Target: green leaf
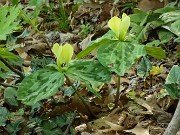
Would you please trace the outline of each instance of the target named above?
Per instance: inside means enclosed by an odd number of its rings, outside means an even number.
[[[39,1],[35,0],[30,0],[29,3],[32,7],[33,6],[39,7],[43,5],[44,3],[45,5],[45,0],[37,0]]]
[[[176,21],[170,25],[170,31],[179,37],[180,37],[180,20],[178,20]]]
[[[165,87],[167,91],[170,95],[173,99],[174,98],[179,99],[180,97],[180,67],[178,65],[174,65],[170,71],[166,79],[165,86]]]
[[[169,42],[173,37],[175,35],[171,32],[165,29],[160,29],[158,32],[158,36],[161,42],[165,43]]]
[[[20,7],[14,7],[2,6],[0,9],[0,27],[1,25],[0,34],[0,40],[6,40],[6,37],[7,35],[12,33],[13,31],[18,29],[19,22],[15,21],[16,20],[18,16],[20,11],[19,8]]]
[[[60,133],[60,131],[59,131],[56,123],[52,120],[47,120],[49,121],[45,121],[42,126],[42,131],[44,135],[51,135],[49,134],[54,135],[59,135]]]
[[[2,69],[6,71],[9,71],[9,69],[4,63],[0,61],[0,69]]]
[[[4,97],[5,101],[9,103],[9,104],[14,106],[18,106],[18,103],[16,99],[17,93],[16,89],[11,87],[10,87],[6,88],[6,89],[4,93]]]
[[[104,44],[110,40],[107,39],[116,39],[113,37],[115,37],[114,33],[112,31],[108,31],[107,33],[100,38],[99,38],[92,42],[91,43],[86,49],[77,54],[76,58],[79,59],[80,59],[88,55],[94,50],[100,48],[98,47]]]
[[[19,0],[11,0],[12,4],[15,5],[19,5],[17,4],[21,1]]]
[[[4,107],[0,107],[0,126],[5,126],[7,124],[5,123],[9,114],[8,110]]]
[[[0,56],[4,58],[16,61],[19,60],[19,57],[14,54],[10,52],[5,48],[0,48]]]
[[[8,132],[12,135],[17,135],[18,133],[17,132],[21,129],[20,124],[23,122],[21,120],[17,120],[15,121],[14,121],[8,124],[7,127]]]
[[[154,47],[155,46],[156,47],[160,45],[162,43],[158,40],[154,40],[154,41],[147,43],[146,46],[149,46]]]
[[[74,79],[75,80],[79,80],[83,82],[87,85],[88,89],[97,96],[100,97],[100,95],[98,93],[99,87],[105,82],[107,82],[111,80],[110,72],[97,61],[91,60],[74,60],[70,65],[67,72],[67,76]]]
[[[146,77],[149,73],[150,69],[151,71],[152,66],[150,60],[146,57],[142,57],[142,58],[137,68],[137,74],[141,77]]]
[[[161,14],[166,13],[172,11],[174,11],[178,8],[174,6],[166,6],[166,7],[155,10],[154,13],[160,13]]]
[[[53,95],[57,92],[59,87],[63,85],[64,81],[64,75],[56,70],[48,69],[41,69],[43,70],[39,70],[26,77],[21,83],[19,87],[17,92],[17,96],[20,101],[21,99],[23,103],[27,105],[33,105],[39,101],[43,99],[45,99]]]
[[[8,62],[12,64],[21,66],[23,61],[22,60],[21,58],[10,52],[5,48],[0,48],[0,56],[7,60],[8,60]],[[0,68],[4,68],[4,70],[8,71],[8,69],[1,61],[0,64],[2,67]]]
[[[149,22],[144,26],[139,26],[138,24],[134,24],[130,32],[135,37],[135,41],[136,40],[140,42],[145,42],[147,39],[150,32],[151,31],[154,29],[156,29],[156,28],[161,26],[166,23],[162,22],[164,21],[158,20],[154,20],[156,21]]]
[[[133,14],[129,16],[131,20],[131,22],[135,23],[141,26],[145,25],[143,24],[146,23],[148,15],[150,15],[148,13],[141,11],[140,12]]]
[[[173,22],[180,19],[180,10],[177,10],[169,12],[163,14],[160,16],[161,20],[165,22],[166,23]]]
[[[164,51],[161,47],[155,47],[149,46],[145,46],[145,51],[146,49],[147,54],[157,59],[161,59],[166,58],[166,55]]]
[[[136,59],[140,58],[141,56],[145,56],[146,54],[145,49],[144,51],[144,46],[136,44],[133,44],[129,42],[124,42],[108,40],[110,41],[108,42],[99,48],[98,51],[97,57],[101,64],[109,68],[109,70],[114,72],[118,74],[119,76],[123,76],[130,67],[135,63]]]
[[[38,31],[37,26],[36,22],[37,24],[37,22],[36,18],[32,18],[34,17],[28,14],[25,14],[27,13],[23,10],[20,10],[20,15],[24,21],[32,26],[34,30]]]

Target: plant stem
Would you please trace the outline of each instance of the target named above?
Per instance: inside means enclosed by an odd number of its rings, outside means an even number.
[[[120,76],[118,74],[117,86],[117,90],[115,100],[115,107],[119,106],[118,105],[119,98],[120,92]]]
[[[180,100],[179,98],[178,104],[176,108],[175,112],[171,121],[165,131],[163,135],[176,135],[180,128]]]
[[[67,81],[68,85],[69,85],[74,89],[75,93],[82,102],[92,117],[96,117],[89,106],[88,105],[83,98],[77,91],[77,87],[76,89],[75,87],[70,80],[68,76],[65,75],[65,77]]]
[[[24,79],[25,76],[24,75],[22,72],[16,69],[9,64],[4,58],[0,56],[0,60],[11,70],[15,73],[19,75],[21,80]]]

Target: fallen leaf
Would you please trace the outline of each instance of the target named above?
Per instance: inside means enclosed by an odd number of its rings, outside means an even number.
[[[123,130],[126,132],[134,133],[136,135],[150,135],[149,132],[149,128],[145,129],[146,128],[141,128],[143,127],[139,124],[137,124],[133,129],[127,130]]]

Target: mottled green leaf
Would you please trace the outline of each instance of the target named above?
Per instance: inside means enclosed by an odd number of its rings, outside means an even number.
[[[9,114],[8,110],[4,107],[0,107],[0,126],[5,126],[7,124],[5,123]]]
[[[141,56],[145,56],[146,54],[144,47],[144,46],[136,44],[133,44],[129,42],[124,42],[108,40],[110,41],[106,43],[108,44],[105,44],[98,49],[98,56],[97,54],[98,59],[102,65],[109,68],[109,70],[114,72],[121,76],[123,76],[126,71],[135,63],[136,59],[140,58]]]
[[[59,87],[63,85],[64,81],[64,75],[56,70],[46,69],[41,69],[43,70],[39,70],[26,77],[21,83],[19,87],[17,92],[17,96],[20,101],[21,99],[23,103],[29,105],[33,105],[39,101],[43,99],[45,99],[53,95],[57,92]]]
[[[180,37],[180,20],[178,20],[176,21],[170,25],[170,31],[179,37]]]
[[[161,14],[173,11],[177,10],[178,8],[174,6],[166,6],[166,7],[155,10],[154,13],[160,13]]]
[[[180,19],[180,10],[174,10],[176,11],[171,11],[163,14],[160,16],[161,20],[162,20],[166,23],[172,22]]]
[[[146,23],[148,15],[150,14],[147,13],[142,11],[138,11],[140,12],[133,14],[129,15],[129,16],[131,20],[131,22],[138,24],[138,25],[143,26],[144,23]],[[142,24],[142,22],[143,22],[143,23]],[[141,24],[142,25],[140,25],[140,24]]]
[[[150,60],[146,57],[142,57],[142,58],[137,68],[137,74],[141,77],[146,77],[149,73],[149,72],[152,67]]]
[[[165,87],[167,91],[170,95],[172,97],[176,99],[179,99],[180,97],[180,67],[178,65],[174,65],[170,71],[166,79],[165,86]]]
[[[95,96],[101,96],[97,93],[98,91],[100,89],[98,89],[102,84],[102,83],[110,81],[111,78],[110,73],[108,70],[97,61],[91,60],[76,60],[71,63],[69,69],[68,67],[67,76],[70,76],[68,77],[73,78],[75,80],[79,80],[85,83],[90,91],[95,94],[97,95]]]
[[[4,93],[4,97],[5,101],[11,105],[16,106],[18,106],[18,103],[16,98],[17,94],[17,90],[15,88],[9,87],[7,88],[6,89]]]
[[[166,43],[168,42],[173,38],[174,34],[169,31],[165,29],[161,29],[158,31],[158,35],[161,42]]]

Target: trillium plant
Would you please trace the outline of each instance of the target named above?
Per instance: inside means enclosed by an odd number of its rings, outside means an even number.
[[[73,88],[74,91],[81,100],[91,115],[93,115],[93,114],[90,108],[83,98],[78,92],[78,88],[74,86],[72,81],[76,82],[78,81],[87,86],[88,90],[100,98],[100,93],[99,95],[98,91],[100,87],[104,83],[110,81],[110,72],[96,60],[72,60],[73,53],[74,51],[72,45],[68,44],[62,45],[57,44],[59,43],[55,43],[53,46],[52,51],[54,54],[56,58],[56,64],[50,64],[46,69],[42,69],[37,71],[26,77],[25,78],[22,82],[18,89],[17,93],[19,101],[21,99],[23,103],[27,105],[33,105],[40,101],[44,99],[46,99],[54,95],[63,87],[64,83],[64,82]]]
[[[123,13],[121,18],[120,18],[116,16],[113,17],[109,20],[108,25],[110,29],[110,31],[100,38],[95,41],[88,47],[77,55],[77,58],[81,58],[87,55],[92,51],[95,49],[97,50],[97,56],[98,60],[104,67],[108,68],[111,73],[113,73],[113,72],[117,74],[117,89],[115,101],[115,105],[117,106],[118,104],[120,89],[120,76],[123,76],[127,71],[127,70],[131,68],[136,61],[138,59],[141,57],[146,55],[145,47],[141,45],[127,40],[129,35],[128,36],[128,32],[130,25],[130,17]]]

